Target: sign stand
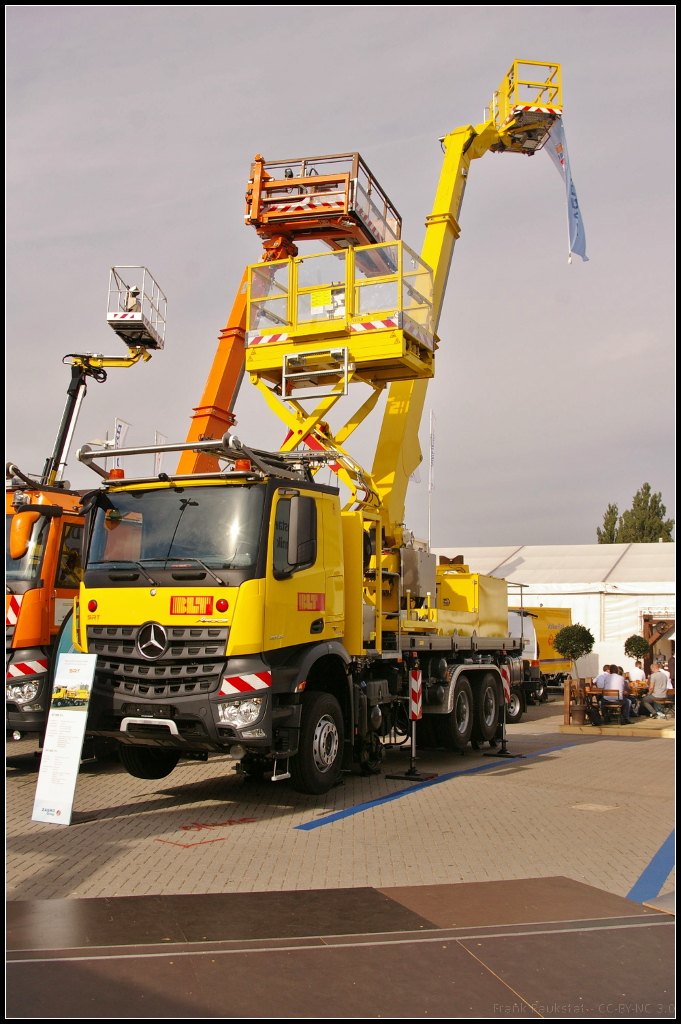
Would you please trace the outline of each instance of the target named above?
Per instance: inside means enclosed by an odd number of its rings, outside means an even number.
[[[411,737],[410,768],[403,774],[388,774],[384,778],[405,781],[417,781],[422,782],[432,780],[439,776],[435,773],[420,773],[416,767],[416,721],[422,718],[422,674],[420,670],[411,670],[410,674],[410,705]]]
[[[59,653],[53,681],[51,701],[32,815],[32,820],[63,825],[70,825],[74,817],[73,808],[97,655],[70,653]]]

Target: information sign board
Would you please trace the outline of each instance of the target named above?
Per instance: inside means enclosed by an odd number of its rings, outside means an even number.
[[[54,676],[50,709],[35,797],[32,820],[69,825],[71,820],[97,655],[60,652]]]

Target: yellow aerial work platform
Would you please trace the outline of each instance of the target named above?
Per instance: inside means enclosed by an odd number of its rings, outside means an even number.
[[[369,245],[249,266],[246,370],[280,388],[284,398],[303,388],[332,386],[350,375],[371,384],[433,377],[433,358],[437,343],[433,320],[433,271],[401,240],[389,244]]]

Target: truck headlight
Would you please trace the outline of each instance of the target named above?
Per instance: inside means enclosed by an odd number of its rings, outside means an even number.
[[[24,703],[32,700],[37,696],[40,686],[40,682],[27,682],[19,685],[11,684],[6,685],[6,699],[14,701],[18,703]]]
[[[255,722],[260,715],[263,701],[263,697],[252,697],[243,700],[239,700],[218,704],[218,715],[219,721],[233,726],[239,729],[243,728]]]

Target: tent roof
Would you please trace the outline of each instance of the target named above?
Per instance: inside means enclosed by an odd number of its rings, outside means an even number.
[[[511,582],[529,585],[550,584],[601,584],[670,583],[674,581],[675,543],[636,543],[632,544],[602,544],[481,547],[433,548],[434,553],[451,557],[462,554],[471,571],[506,579]]]

